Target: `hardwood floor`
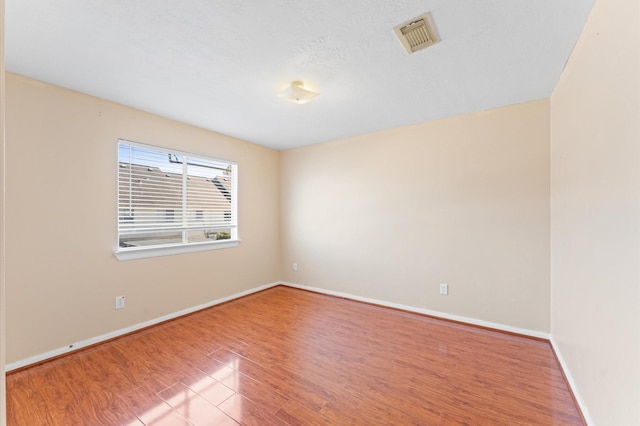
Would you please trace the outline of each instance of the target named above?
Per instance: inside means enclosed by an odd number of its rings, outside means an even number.
[[[257,425],[582,425],[583,421],[548,342],[517,336],[280,286],[153,327],[7,376],[8,425]]]

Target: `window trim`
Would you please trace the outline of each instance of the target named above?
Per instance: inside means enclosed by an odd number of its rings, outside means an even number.
[[[139,147],[141,148],[173,153],[189,157],[199,157],[232,165],[233,198],[231,196],[231,211],[236,213],[234,229],[231,239],[188,243],[181,243],[145,246],[133,247],[120,247],[120,217],[121,213],[119,207],[119,191],[116,189],[116,209],[118,213],[116,216],[116,239],[115,248],[113,252],[116,258],[121,261],[156,257],[219,249],[232,248],[238,246],[241,241],[238,234],[238,211],[237,207],[238,189],[238,183],[237,162],[215,158],[209,155],[201,154],[194,152],[187,152],[171,148],[157,146],[140,143],[122,138],[118,138],[116,145],[116,180],[118,180],[120,166],[119,157],[119,148],[120,144],[125,144]],[[232,237],[235,232],[235,238]]]
[[[232,239],[207,242],[203,242],[186,244],[179,244],[156,246],[134,247],[114,250],[114,254],[118,260],[122,261],[156,257],[173,255],[219,249],[232,248],[239,245],[241,239]]]

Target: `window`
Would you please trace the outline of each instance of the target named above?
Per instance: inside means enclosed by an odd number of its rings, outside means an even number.
[[[122,260],[131,258],[144,257],[232,246],[237,245],[237,202],[236,189],[237,165],[231,162],[119,140],[118,149],[118,247],[115,255]]]

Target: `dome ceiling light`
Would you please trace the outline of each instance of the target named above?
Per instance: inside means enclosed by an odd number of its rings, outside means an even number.
[[[300,104],[304,104],[315,98],[319,94],[304,88],[303,81],[293,81],[286,89],[279,93],[278,92],[278,97],[296,103]]]

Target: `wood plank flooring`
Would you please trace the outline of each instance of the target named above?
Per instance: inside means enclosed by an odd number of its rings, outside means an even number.
[[[580,425],[584,424],[548,342],[488,330],[280,286],[153,327],[7,376],[8,425],[261,425]]]

